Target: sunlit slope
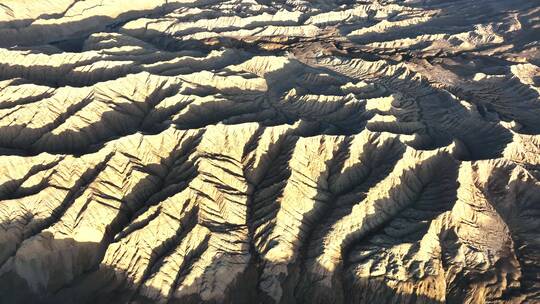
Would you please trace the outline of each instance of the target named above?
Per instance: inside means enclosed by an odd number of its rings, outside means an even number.
[[[0,0],[0,303],[536,303],[540,297],[540,6],[536,1],[261,1],[188,1]]]

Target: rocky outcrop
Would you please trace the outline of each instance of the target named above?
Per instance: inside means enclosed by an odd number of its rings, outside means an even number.
[[[534,303],[540,301],[540,19],[540,7],[533,1],[186,1],[22,1],[0,0],[0,303]]]

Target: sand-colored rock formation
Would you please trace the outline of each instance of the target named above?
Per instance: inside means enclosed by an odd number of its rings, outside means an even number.
[[[528,0],[443,1],[233,0],[113,0],[0,0],[0,303],[540,303],[540,2]]]

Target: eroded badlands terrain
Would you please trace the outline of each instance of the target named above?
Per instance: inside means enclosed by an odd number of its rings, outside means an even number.
[[[540,1],[533,0],[427,1],[269,0],[110,0],[0,0],[0,303],[536,303],[540,300]]]

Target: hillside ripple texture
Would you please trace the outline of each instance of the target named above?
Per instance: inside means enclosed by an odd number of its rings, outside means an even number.
[[[109,0],[0,0],[0,303],[141,303],[350,304],[370,303],[540,303],[540,1],[534,0]]]

